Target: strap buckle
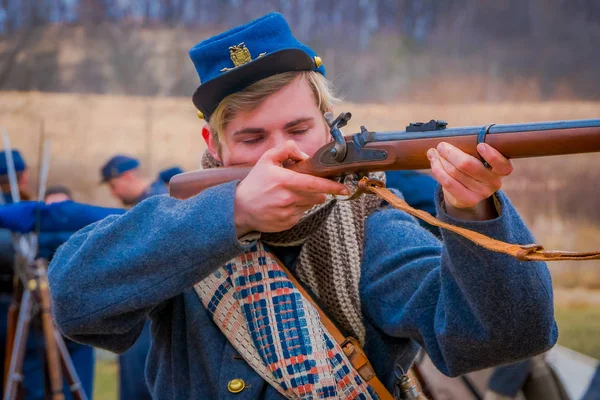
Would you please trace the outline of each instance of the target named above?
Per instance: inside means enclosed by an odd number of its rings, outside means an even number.
[[[347,337],[340,346],[354,368],[365,381],[367,382],[376,376],[375,372],[358,340],[352,337]]]

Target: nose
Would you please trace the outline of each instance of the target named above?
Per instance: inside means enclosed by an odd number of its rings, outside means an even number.
[[[271,142],[272,147],[280,147],[284,145],[290,138],[285,134],[282,132],[277,131],[279,132],[275,132],[271,135],[271,139],[272,143]]]

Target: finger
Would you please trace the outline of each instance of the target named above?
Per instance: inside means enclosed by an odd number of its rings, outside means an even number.
[[[461,208],[473,207],[478,204],[480,200],[480,196],[472,192],[459,182],[448,174],[444,169],[439,158],[435,156],[431,158],[431,170],[433,175],[443,188],[450,196],[449,199],[446,195],[444,200],[456,207]]]
[[[475,179],[461,171],[448,161],[442,157],[436,154],[442,166],[446,173],[459,182],[469,190],[478,194],[483,198],[487,198],[500,189],[501,185],[501,179],[497,176],[494,182],[481,182]],[[436,152],[438,151],[434,150],[432,151]]]
[[[484,143],[480,143],[477,147],[479,153],[488,163],[491,167],[492,172],[496,173],[498,175],[503,176],[507,176],[512,173],[514,168],[510,159],[508,159],[490,145]]]
[[[349,189],[343,184],[327,179],[305,174],[298,173],[284,169],[285,173],[283,186],[298,193],[323,193],[341,195],[349,195],[350,193]]]
[[[440,155],[452,164],[459,170],[477,180],[481,182],[488,182],[497,179],[497,174],[483,165],[482,161],[468,154],[448,143],[442,142],[438,144],[437,149]]]
[[[278,199],[277,206],[283,208],[293,207],[300,206],[307,206],[311,207],[317,204],[323,203],[326,199],[326,195],[322,193],[299,193],[294,191],[288,190],[280,194]]]
[[[268,163],[274,165],[282,165],[286,160],[301,161],[306,159],[310,157],[306,153],[302,152],[295,142],[292,140],[287,140],[284,145],[273,148],[264,153],[262,157],[259,159],[258,163]]]
[[[307,194],[303,194],[300,198],[295,205],[301,207],[306,206],[313,207],[314,205],[323,204],[327,199],[327,195],[322,193],[311,193]]]

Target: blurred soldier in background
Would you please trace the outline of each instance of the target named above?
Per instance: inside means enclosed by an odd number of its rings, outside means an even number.
[[[168,193],[167,187],[162,180],[158,179],[152,182],[148,179],[142,176],[139,172],[140,163],[137,159],[122,155],[116,155],[109,160],[101,169],[102,183],[106,183],[109,187],[113,196],[122,202],[125,206],[132,206],[152,196]]]
[[[0,373],[3,380],[4,374],[4,362],[6,355],[6,342],[8,309],[12,300],[13,286],[13,270],[15,253],[12,241],[12,233],[7,229],[0,229]],[[23,368],[25,395],[25,399],[44,399],[44,371],[43,358],[45,354],[44,341],[38,319],[33,319],[27,343]],[[95,359],[94,348],[64,339],[83,388],[88,398],[92,398]],[[56,231],[52,232],[40,232],[38,256],[45,258],[50,261],[56,248],[70,237],[70,233]],[[26,193],[27,178],[27,166],[19,151],[13,150],[13,157],[21,199],[26,201],[31,197]],[[14,200],[11,195],[6,155],[3,150],[0,154],[0,183],[5,206],[0,207],[12,208],[11,204]],[[47,192],[47,199],[57,202],[59,190],[56,188]],[[71,397],[65,380],[64,393],[67,400]],[[22,223],[23,219],[19,214],[19,219]],[[66,190],[62,195],[70,193]],[[13,209],[13,215],[18,214]]]
[[[133,206],[152,196],[157,195],[167,194],[168,190],[164,181],[159,178],[152,182],[140,175],[139,170],[140,162],[136,159],[122,155],[115,155],[101,168],[102,182],[108,185],[113,196],[127,206]],[[151,341],[150,324],[147,320],[142,332],[134,345],[119,357],[120,367],[120,400],[137,399],[152,399],[145,381],[145,364]]]

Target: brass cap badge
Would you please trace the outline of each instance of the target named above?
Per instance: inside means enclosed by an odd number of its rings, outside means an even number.
[[[226,72],[252,61],[252,57],[249,50],[245,45],[243,41],[242,43],[238,44],[239,45],[229,47],[229,52],[231,60],[234,66],[233,68],[224,68],[219,71]],[[264,56],[267,52],[262,52],[257,58]]]

